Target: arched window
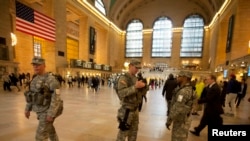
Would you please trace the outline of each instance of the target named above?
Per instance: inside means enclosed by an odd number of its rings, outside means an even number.
[[[34,36],[33,39],[33,46],[34,56],[38,57],[42,57],[42,49],[44,45],[44,39]]]
[[[172,22],[166,17],[161,17],[156,21],[155,22],[153,27],[153,31],[152,52],[151,56],[154,57],[169,57],[171,56],[172,40]]]
[[[126,32],[126,47],[125,56],[128,57],[142,57],[143,53],[143,35],[142,31],[143,27],[142,23],[138,20],[133,20],[128,24]]]
[[[198,15],[191,15],[186,19],[184,23],[183,30],[181,46],[180,57],[202,57],[203,40],[204,32],[204,21],[202,17]]]
[[[95,0],[95,6],[100,12],[101,10],[101,14],[102,12],[105,16],[106,14],[106,12],[105,7],[102,0]]]

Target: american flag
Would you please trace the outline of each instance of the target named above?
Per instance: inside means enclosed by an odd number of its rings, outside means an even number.
[[[48,40],[53,41],[55,41],[55,20],[52,19],[44,15],[21,3],[17,1],[16,2],[16,30],[29,34],[35,36]]]

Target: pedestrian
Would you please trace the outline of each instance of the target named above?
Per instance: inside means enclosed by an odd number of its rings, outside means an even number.
[[[4,91],[8,90],[11,91],[10,84],[11,86],[11,82],[8,72],[4,72],[3,77],[2,75],[3,87]]]
[[[236,105],[236,108],[238,108],[242,99],[245,97],[247,89],[247,84],[245,79],[243,78],[242,78],[240,86],[241,86],[241,89],[238,93],[235,101]]]
[[[166,81],[165,82],[162,92],[162,96],[165,97],[167,104],[167,117],[169,114],[170,108],[173,92],[173,91],[177,86],[178,85],[176,80],[173,75],[173,74],[170,73]]]
[[[18,92],[21,91],[21,90],[18,85],[17,82],[19,81],[17,77],[14,73],[12,73],[9,75],[11,82],[12,86],[15,86],[18,90]]]
[[[167,118],[166,127],[169,129],[170,126],[173,121],[172,133],[171,136],[171,141],[187,141],[188,135],[188,131],[191,125],[191,117],[190,115],[192,110],[192,106],[195,98],[195,92],[193,87],[190,82],[191,82],[192,74],[190,71],[180,71],[178,75],[177,81],[179,85],[174,91],[173,97],[172,98],[169,116]]]
[[[192,115],[199,115],[198,112],[199,111],[203,110],[202,109],[202,105],[200,104],[198,104],[198,100],[200,99],[202,92],[205,86],[205,84],[203,79],[202,77],[198,79],[197,80],[197,81],[195,85],[196,99],[195,99],[192,111]]]
[[[221,103],[224,108],[225,106],[225,101],[227,92],[227,88],[228,82],[227,81],[223,81],[222,89],[221,94],[220,98],[221,96]],[[220,87],[221,87],[221,86],[220,85]]]
[[[147,102],[147,98],[146,95],[149,89],[149,85],[147,84],[147,80],[144,78],[143,77],[141,72],[140,71],[137,75],[138,80],[140,81],[141,80],[146,84],[145,87],[139,89],[139,93],[140,93],[142,97],[137,97],[140,98],[141,103],[140,101],[139,106],[138,108],[140,113],[142,108],[143,102],[143,98],[145,101],[146,102]]]
[[[63,107],[62,106],[63,102],[60,97],[60,91],[59,89],[60,85],[54,75],[51,75],[45,71],[45,61],[43,58],[39,57],[34,57],[31,64],[33,65],[34,72],[34,76],[30,83],[29,89],[23,94],[25,94],[26,102],[27,102],[25,110],[25,117],[29,119],[30,115],[31,110],[32,111],[36,112],[39,123],[36,131],[36,135],[35,137],[36,141],[46,141],[49,137],[51,141],[57,141],[59,140],[54,126],[53,124],[56,117],[60,115],[62,112]]]
[[[136,74],[141,67],[141,63],[139,60],[133,59],[132,59],[129,64],[128,68],[128,72],[123,75],[122,74],[119,78],[118,83],[117,93],[120,100],[121,107],[118,110],[117,119],[119,123],[119,130],[116,141],[125,141],[127,137],[128,141],[136,141],[137,137],[138,128],[139,120],[139,113],[138,108],[140,101],[142,97],[141,92],[140,94],[139,89],[144,87],[147,85],[141,80],[139,81],[136,76]]]
[[[223,124],[223,120],[221,116],[219,115],[223,114],[223,110],[221,100],[220,93],[221,95],[221,88],[216,82],[216,76],[214,75],[209,75],[206,80],[208,86],[204,89],[206,89],[206,93],[205,96],[198,100],[199,105],[200,104],[204,103],[206,104],[204,110],[202,117],[198,126],[193,128],[195,129],[190,131],[190,132],[195,135],[199,137],[200,133],[207,125],[213,127],[218,127],[222,125]]]
[[[229,116],[232,117],[234,116],[236,111],[235,108],[235,102],[237,95],[237,93],[241,91],[241,87],[240,82],[239,83],[236,79],[236,76],[233,74],[230,75],[230,80],[228,81],[227,90],[225,105],[225,109],[224,107],[225,112],[225,116]]]
[[[250,96],[247,100],[250,104]],[[248,118],[250,121],[250,116]]]

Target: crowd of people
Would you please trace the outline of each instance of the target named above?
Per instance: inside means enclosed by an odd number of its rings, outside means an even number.
[[[105,84],[105,79],[100,77],[101,76],[87,76],[81,75],[83,76],[78,75],[74,76],[70,75],[66,77],[63,77],[63,76],[59,74],[55,74],[51,72],[48,73],[50,73],[54,76],[59,83],[60,86],[67,86],[71,88],[71,87],[75,87],[75,86],[79,88],[84,86],[86,83],[88,86],[88,88],[92,89],[95,91],[97,91],[98,90],[100,86]],[[3,90],[6,91],[12,91],[13,88],[17,88],[18,92],[21,91],[22,87],[26,88],[29,84],[34,76],[31,76],[30,73],[21,73],[19,74],[4,72],[3,76],[2,74]]]
[[[16,87],[18,91],[21,91],[21,87],[24,85],[25,86],[28,82],[29,84],[30,78],[30,73],[25,73],[27,74],[23,73],[17,74],[5,72],[4,73],[2,76],[3,88],[4,91],[11,91],[11,86],[12,86]]]
[[[166,128],[168,129],[172,128],[171,133],[172,141],[187,141],[189,131],[194,135],[199,136],[201,131],[207,126],[218,127],[223,125],[223,119],[222,115],[231,117],[235,116],[236,108],[240,107],[241,100],[245,98],[247,89],[246,79],[242,78],[241,81],[236,80],[235,74],[231,74],[229,80],[218,83],[215,75],[210,74],[193,80],[193,73],[189,71],[180,71],[176,77],[170,73],[165,81],[162,90],[162,96],[165,98],[167,107],[166,116]],[[26,74],[22,73],[17,76],[13,73],[9,74],[6,71],[2,77],[3,81],[3,87],[5,91],[11,91],[11,85],[16,87],[20,92],[21,88],[18,86],[29,85],[28,91],[25,91],[25,95],[27,104],[25,110],[25,117],[29,118],[31,111],[37,112],[39,123],[36,135],[36,140],[41,140],[49,138],[53,140],[59,140],[55,129],[53,123],[57,116],[58,107],[60,104],[60,88],[62,84],[70,88],[75,86],[79,88],[87,84],[87,87],[93,89],[96,93],[101,85],[104,85],[105,80],[98,76],[87,77],[78,75],[74,77],[68,76],[66,79],[59,75],[45,72],[45,60],[41,58],[33,58],[32,63],[35,74],[31,79],[29,73]],[[108,79],[107,83],[110,87],[115,81],[117,84],[117,93],[121,105],[117,112],[117,120],[119,124],[119,129],[116,141],[125,141],[127,139],[131,141],[136,141],[137,137],[139,120],[139,113],[142,107],[143,99],[147,102],[147,98],[146,95],[152,84],[152,80],[148,82],[139,71],[141,67],[140,61],[136,60],[131,60],[128,71],[127,73],[120,75],[119,79],[111,81]],[[190,130],[192,120],[191,116],[198,116],[202,114],[199,124],[192,130]],[[44,96],[40,102],[37,92]],[[45,87],[46,85],[48,89],[46,92]],[[41,88],[37,88],[38,83]],[[39,130],[43,128],[46,130]],[[31,101],[35,99],[37,101]]]
[[[167,117],[166,126],[169,130],[171,123],[173,123],[172,137],[172,141],[182,141],[187,140],[188,131],[190,127],[190,122],[189,118],[190,114],[195,116],[199,116],[199,112],[202,114],[200,122],[194,129],[189,131],[194,135],[199,136],[201,131],[207,126],[216,127],[223,125],[223,119],[222,115],[232,117],[236,116],[236,108],[239,108],[242,99],[244,99],[246,95],[247,87],[246,79],[242,77],[241,81],[236,80],[236,74],[231,74],[228,81],[222,81],[218,83],[215,75],[209,75],[198,79],[194,79],[191,82],[192,75],[187,72],[180,72],[177,78],[173,78],[173,74],[169,74],[168,78],[165,82],[162,92],[162,95],[166,98],[167,108]],[[191,92],[187,90],[183,91],[185,85],[190,85],[193,89],[192,106],[188,105],[187,102],[190,98]],[[186,78],[183,83],[183,76],[186,76]],[[250,99],[248,97],[248,102]],[[185,108],[189,107],[189,109]]]

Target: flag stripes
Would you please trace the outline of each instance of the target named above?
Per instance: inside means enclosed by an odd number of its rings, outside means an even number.
[[[17,1],[16,2],[16,30],[29,34],[35,36],[48,40],[53,41],[55,41],[55,21],[52,19],[44,15],[21,3]]]

